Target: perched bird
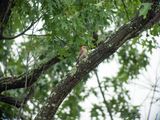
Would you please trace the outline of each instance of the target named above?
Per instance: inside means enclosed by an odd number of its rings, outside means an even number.
[[[88,56],[88,51],[86,46],[81,46],[80,48],[79,55],[78,56],[76,65],[80,63],[81,63],[81,62],[86,60]]]

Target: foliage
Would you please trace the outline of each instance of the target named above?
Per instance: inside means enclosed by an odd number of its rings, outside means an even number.
[[[8,23],[5,28],[5,36],[11,36],[17,34],[24,30],[33,22],[40,18],[40,21],[33,26],[31,30],[30,30],[21,37],[18,38],[14,41],[0,41],[0,76],[8,76],[19,75],[37,67],[44,62],[55,56],[59,56],[61,61],[57,64],[53,66],[44,74],[40,77],[37,83],[35,83],[35,88],[33,97],[23,109],[22,111],[5,104],[0,103],[0,117],[3,118],[7,117],[9,119],[18,118],[20,113],[27,119],[33,119],[33,116],[37,113],[53,87],[64,78],[69,71],[73,68],[75,63],[77,54],[81,45],[87,45],[91,51],[93,49],[97,46],[94,45],[92,35],[94,31],[98,32],[100,41],[106,39],[102,36],[107,35],[108,30],[115,31],[123,24],[128,22],[134,16],[136,11],[140,6],[141,4],[139,0],[132,0],[124,1],[127,7],[123,4],[122,0],[51,0],[29,0],[25,1],[19,0],[15,0],[15,4]],[[103,90],[107,93],[110,89],[115,95],[108,99],[112,113],[123,119],[130,120],[134,120],[140,117],[138,110],[138,106],[132,106],[129,102],[129,95],[128,90],[125,89],[125,84],[130,80],[136,77],[140,74],[142,69],[145,69],[149,62],[148,56],[156,46],[156,42],[154,37],[159,35],[159,24],[148,31],[148,34],[153,38],[140,36],[134,39],[130,42],[124,44],[118,51],[108,62],[117,57],[120,65],[120,68],[116,76],[101,80],[101,84],[103,85]],[[100,92],[96,89],[87,88],[86,84],[86,80],[92,77],[91,75],[85,77],[84,81],[77,86],[75,88],[61,106],[56,116],[57,119],[76,120],[81,118],[81,112],[85,111],[83,107],[79,104],[86,100],[92,93],[98,98]],[[100,104],[94,104],[90,112],[91,118],[97,120],[102,118],[107,119],[108,118],[104,104],[106,104],[100,100]],[[22,100],[27,89],[21,89],[17,90],[5,91],[3,94],[17,97]],[[149,4],[141,11],[140,15],[146,16],[147,13],[150,8]],[[127,12],[124,10],[127,9]]]
[[[143,2],[142,7],[140,11],[140,15],[139,13],[140,17],[142,15],[145,19],[146,17],[146,16],[149,10],[151,9],[152,3],[144,3]]]

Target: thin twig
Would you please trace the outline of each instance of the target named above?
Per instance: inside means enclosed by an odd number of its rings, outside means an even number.
[[[133,82],[131,80],[130,84],[132,85],[133,84],[139,87],[139,88],[146,89],[151,91],[155,88],[150,88],[150,86],[146,86],[139,83]],[[157,89],[154,91],[159,92],[160,92],[160,90]]]
[[[115,8],[118,9],[118,8],[117,4],[115,0],[110,0],[112,1]]]
[[[14,36],[3,36],[3,34],[0,40],[4,40],[3,39],[7,40],[11,40],[16,38],[20,36],[25,34],[31,27],[32,29],[32,26],[40,20],[42,16],[40,17],[35,21],[32,22],[25,30],[18,34]]]
[[[42,37],[45,36],[43,37],[50,36],[51,36],[51,34],[23,34],[27,36],[38,37]]]
[[[103,91],[101,85],[98,74],[96,69],[94,69],[94,72],[96,76],[99,88],[103,98],[103,101],[108,111],[109,115],[111,119],[112,120],[113,120],[112,112],[110,106],[107,101],[106,99]]]
[[[153,93],[150,104],[148,114],[147,120],[149,120],[152,106],[154,97],[155,97],[156,89],[158,83],[158,79],[156,77],[155,85],[154,86]]]
[[[126,13],[127,18],[129,21],[129,15],[127,11],[127,7],[123,0],[121,0],[125,11]]]

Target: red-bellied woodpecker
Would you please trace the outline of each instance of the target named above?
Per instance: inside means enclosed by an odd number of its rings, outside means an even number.
[[[77,63],[76,64],[82,63],[81,62],[86,60],[88,56],[88,51],[86,46],[81,46],[80,49],[79,54],[77,59]]]

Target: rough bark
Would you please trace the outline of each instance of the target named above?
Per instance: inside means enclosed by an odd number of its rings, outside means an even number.
[[[60,61],[61,60],[57,57],[59,56],[55,57],[54,57],[45,63],[38,67],[39,68],[34,69],[28,73],[26,73],[16,77],[12,77],[2,78],[0,81],[0,93],[7,90],[14,89],[24,88],[29,87],[36,82],[41,75],[52,66]]]
[[[130,23],[126,24],[119,28],[120,29],[114,33],[116,34],[114,34],[102,44],[99,45],[89,56],[88,61],[87,61],[83,63],[78,66],[76,71],[74,74],[70,74],[70,72],[65,79],[54,88],[53,89],[51,93],[46,102],[44,102],[44,104],[40,111],[35,118],[35,120],[52,120],[54,117],[59,106],[63,101],[66,97],[76,85],[80,82],[82,78],[95,68],[105,59],[109,57],[116,52],[116,50],[124,44],[128,40],[137,36],[142,32],[147,29],[151,27],[157,22],[159,21],[160,17],[160,12],[159,10],[155,10],[155,8],[152,8],[145,19],[144,20],[142,16],[136,16]]]

